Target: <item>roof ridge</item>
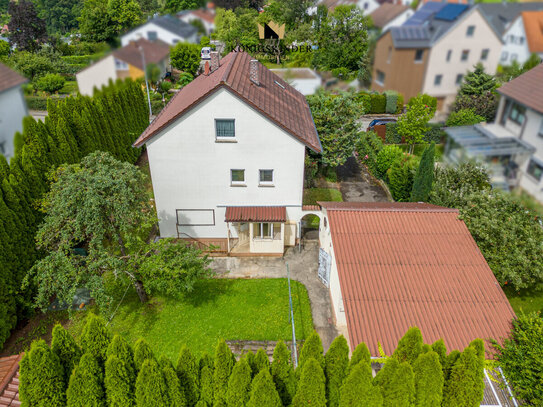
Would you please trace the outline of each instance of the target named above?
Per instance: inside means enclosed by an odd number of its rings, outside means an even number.
[[[233,65],[239,53],[240,52],[236,51],[237,48],[233,50],[234,54],[233,55],[228,62],[228,66],[227,66],[222,78],[220,82],[221,82],[228,85],[230,88],[230,86],[227,81],[229,75],[231,71]],[[219,65],[220,67],[220,62]]]

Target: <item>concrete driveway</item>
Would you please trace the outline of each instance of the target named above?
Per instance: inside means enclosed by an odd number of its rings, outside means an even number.
[[[359,165],[354,156],[348,158],[345,164],[337,168],[338,180],[340,184],[340,189],[344,201],[349,202],[387,202],[388,198],[386,193],[383,189],[371,175],[367,171],[364,167]]]
[[[217,273],[219,277],[226,278],[287,278],[287,263],[289,267],[291,279],[298,281],[304,284],[307,289],[310,301],[314,326],[321,338],[325,352],[335,337],[339,335],[332,318],[332,310],[329,291],[320,281],[317,274],[318,266],[318,241],[306,241],[300,253],[298,247],[288,248],[283,258],[271,257],[214,257],[211,266]]]

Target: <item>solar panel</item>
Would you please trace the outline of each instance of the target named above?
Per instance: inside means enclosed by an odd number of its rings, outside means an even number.
[[[426,21],[433,15],[438,12],[445,7],[447,3],[439,2],[429,2],[425,4],[417,11],[402,25],[407,26],[411,26],[422,25]]]
[[[469,5],[461,4],[449,3],[435,14],[435,19],[446,21],[453,21],[457,19],[462,13],[468,9]]]

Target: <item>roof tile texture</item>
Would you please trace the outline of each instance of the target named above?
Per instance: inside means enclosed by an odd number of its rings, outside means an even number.
[[[27,79],[22,76],[1,63],[0,64],[0,92],[7,90],[27,82]]]
[[[22,355],[15,355],[11,356],[0,358],[0,407],[5,407],[20,406],[21,404],[19,400],[18,393],[19,379],[18,364],[22,357]]]
[[[404,12],[409,9],[409,6],[398,4],[384,3],[370,14],[370,15],[375,26],[381,28]]]
[[[521,13],[523,21],[527,40],[530,53],[539,53],[543,52],[543,11],[525,11]]]
[[[321,146],[309,107],[304,96],[257,61],[260,86],[250,81],[250,62],[252,58],[247,52],[233,51],[221,59],[220,67],[209,75],[200,75],[176,94],[134,144],[140,147],[150,138],[172,123],[184,113],[221,87],[224,87],[303,143],[317,152],[321,152]]]
[[[459,220],[455,210],[437,209],[416,204],[410,210],[400,209],[404,204],[394,210],[376,209],[376,204],[367,211],[362,206],[352,210],[327,209],[346,316],[351,347],[365,341],[373,357],[379,356],[378,342],[388,356],[392,354],[399,340],[411,326],[417,326],[421,329],[425,342],[431,343],[443,337],[448,350],[461,350],[476,338],[494,338],[499,340],[508,335],[514,314],[512,308],[463,221]],[[487,351],[491,348],[487,341]]]
[[[539,65],[498,88],[498,92],[538,112],[543,114],[543,64],[539,64]]]
[[[152,42],[142,38],[114,51],[113,54],[116,58],[138,68],[138,69],[143,70],[142,54],[139,48],[143,49],[143,52],[146,64],[156,64],[162,61],[168,57],[170,52],[170,48],[169,45],[161,41]]]
[[[270,206],[247,206],[243,207],[226,207],[225,221],[229,222],[286,222],[287,218],[286,213],[286,207]]]

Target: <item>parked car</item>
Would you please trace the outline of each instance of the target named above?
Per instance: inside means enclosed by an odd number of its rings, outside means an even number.
[[[397,120],[394,118],[379,118],[371,121],[368,126],[366,131],[370,131],[374,130],[374,127],[377,126],[381,125],[385,125],[388,123],[395,123]]]

